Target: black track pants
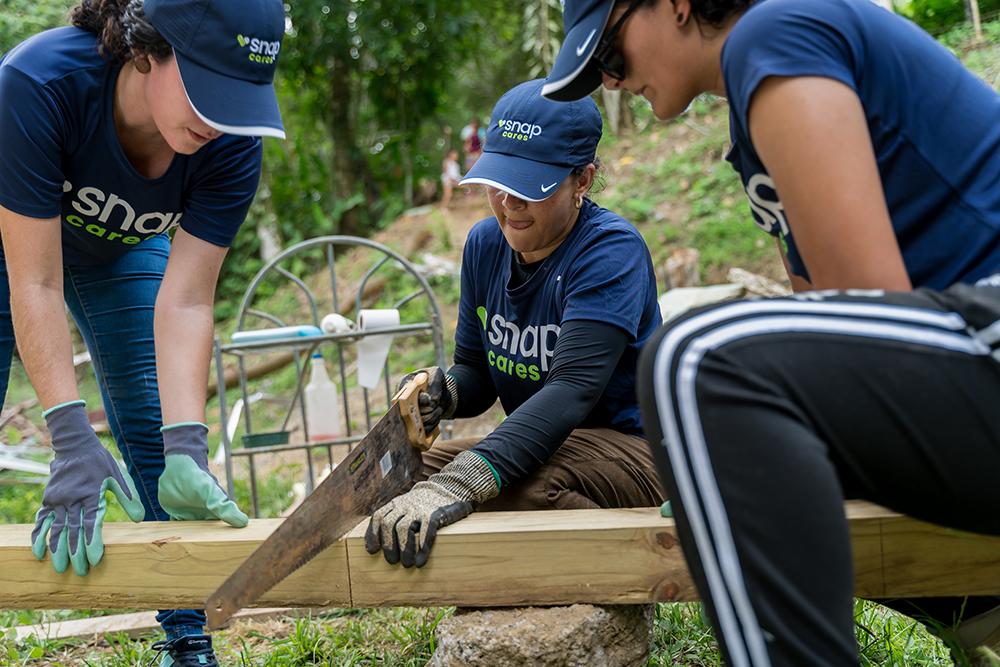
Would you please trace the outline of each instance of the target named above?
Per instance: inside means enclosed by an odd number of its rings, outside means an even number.
[[[924,520],[972,531],[1000,535],[1000,352],[1000,289],[959,287],[944,292],[808,294],[792,298],[743,301],[698,310],[666,325],[645,349],[640,362],[639,391],[645,427],[677,521],[684,550],[727,661],[732,665],[857,665],[852,610],[853,575],[848,527],[843,510],[844,498],[863,498]]]

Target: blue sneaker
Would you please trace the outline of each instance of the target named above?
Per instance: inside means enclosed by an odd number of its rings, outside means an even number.
[[[211,636],[199,635],[186,636],[171,640],[159,641],[151,647],[159,652],[153,657],[160,656],[159,667],[219,667],[212,646]]]

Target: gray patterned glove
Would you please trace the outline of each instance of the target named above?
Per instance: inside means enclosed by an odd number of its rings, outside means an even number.
[[[391,564],[402,562],[404,567],[426,565],[438,529],[456,522],[469,515],[474,509],[473,503],[481,503],[498,495],[500,488],[500,481],[491,467],[483,457],[471,451],[463,451],[438,473],[432,476],[426,481],[417,483],[410,491],[396,498],[376,511],[372,516],[365,537],[366,550],[373,555],[381,549],[387,562]]]
[[[43,413],[52,437],[52,447],[55,455],[50,467],[50,477],[44,492],[41,507],[36,514],[32,540],[32,552],[39,561],[44,557],[48,545],[54,570],[62,574],[71,563],[76,574],[83,576],[102,559],[104,552],[102,529],[107,508],[105,491],[110,490],[132,520],[138,522],[144,518],[145,512],[133,481],[127,472],[103,446],[89,424],[84,401],[80,400],[56,406]]]
[[[417,370],[404,376],[399,383],[397,391],[416,375],[421,372],[427,373],[429,377],[428,390],[419,392],[418,403],[425,431],[428,435],[436,428],[442,419],[450,419],[456,410],[458,401],[457,386],[453,378],[442,371],[440,367],[435,366]]]

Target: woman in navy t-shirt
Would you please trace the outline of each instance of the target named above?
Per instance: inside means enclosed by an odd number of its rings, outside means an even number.
[[[629,222],[589,200],[602,124],[599,110],[590,98],[565,106],[541,98],[541,79],[518,84],[498,101],[490,121],[484,152],[462,183],[484,185],[494,216],[479,222],[470,231],[464,250],[454,366],[447,370],[432,367],[430,387],[420,398],[428,432],[443,418],[466,418],[482,414],[499,399],[508,418],[485,438],[441,441],[423,455],[425,480],[374,513],[365,541],[371,554],[381,549],[389,562],[420,566],[426,563],[437,529],[467,516],[479,502],[485,511],[507,509],[566,509],[660,505],[664,498],[644,436],[635,393],[636,364],[641,347],[661,323],[651,259],[641,235]]]
[[[697,311],[672,323],[651,340],[640,362],[640,399],[664,483],[673,500],[686,555],[731,665],[857,664],[853,630],[851,552],[842,498],[866,498],[916,517],[966,530],[1000,535],[1000,499],[995,478],[1000,466],[1000,111],[1000,96],[918,27],[866,0],[566,0],[566,39],[543,92],[552,99],[575,100],[601,84],[645,96],[660,119],[676,117],[702,92],[728,97],[733,147],[728,157],[742,178],[756,223],[776,238],[798,297],[733,303]],[[994,598],[980,598],[964,606],[965,619],[954,638],[969,647],[1000,631],[1000,611]],[[934,601],[921,601],[929,615],[949,624]]]
[[[103,558],[104,490],[112,490],[132,520],[221,519],[238,528],[248,522],[207,469],[206,385],[212,336],[214,291],[222,260],[254,197],[261,169],[261,135],[284,136],[272,82],[285,24],[279,0],[85,0],[72,11],[73,26],[42,32],[10,50],[0,61],[0,364],[0,398],[5,394],[15,341],[49,427],[55,456],[32,538],[34,554],[40,559],[50,550],[53,568],[84,575]],[[128,468],[123,471],[96,437],[77,391],[65,310],[68,306],[92,356],[109,425]],[[162,611],[158,617],[169,636],[164,660],[215,665],[201,611]]]

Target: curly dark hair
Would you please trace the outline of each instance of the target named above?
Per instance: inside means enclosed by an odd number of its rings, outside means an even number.
[[[145,17],[143,0],[82,0],[82,2],[71,10],[69,17],[73,25],[98,36],[101,43],[100,47],[102,55],[108,58],[124,62],[135,59],[152,58],[162,62],[172,55],[172,48]]]
[[[595,156],[593,163],[595,167],[595,175],[588,194],[596,194],[602,192],[606,188],[605,171],[603,162],[599,157]],[[590,163],[576,166],[571,172],[571,176],[578,177],[586,170]]]
[[[700,25],[707,25],[717,29],[721,28],[732,15],[742,13],[756,0],[690,0],[693,16]],[[648,7],[655,6],[660,0],[642,0],[639,6]],[[632,0],[618,0],[618,4],[627,4]]]

